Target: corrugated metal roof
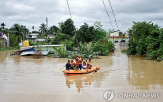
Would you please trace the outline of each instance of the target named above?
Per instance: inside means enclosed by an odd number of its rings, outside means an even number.
[[[28,55],[33,55],[34,53],[34,51],[25,51],[20,54],[21,56]],[[41,51],[42,53],[42,55],[46,55],[50,52],[48,51]]]

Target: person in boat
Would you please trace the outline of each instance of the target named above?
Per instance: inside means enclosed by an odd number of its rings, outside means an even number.
[[[74,69],[76,64],[77,63],[73,60],[72,59],[70,63],[72,68]]]
[[[87,68],[92,68],[92,63],[90,58],[89,61],[87,63]]]
[[[76,58],[76,65],[80,68],[78,69],[82,70],[82,58],[78,55]]]
[[[69,59],[68,62],[66,65],[66,70],[74,69],[71,67],[70,61]]]
[[[82,64],[83,69],[87,69],[87,67],[86,62],[83,62],[83,66]]]

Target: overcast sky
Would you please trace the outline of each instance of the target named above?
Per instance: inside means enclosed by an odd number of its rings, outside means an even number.
[[[41,23],[46,23],[46,17],[48,17],[48,26],[56,25],[57,27],[59,22],[64,21],[68,18],[70,18],[70,17],[66,0],[0,0],[0,23],[5,23],[7,28],[9,28],[15,23],[19,23],[17,24],[25,25],[31,32],[32,30],[32,26],[35,26],[35,30],[38,30]],[[155,23],[162,27],[163,27],[163,0],[110,0],[116,17],[119,28],[122,32],[126,32],[132,25],[134,20],[135,21],[152,21],[155,25]],[[91,26],[96,21],[101,21],[101,25],[102,24],[104,29],[108,31],[110,29],[112,29],[109,19],[105,11],[102,0],[68,0],[72,16],[72,18],[76,27],[79,28],[85,22],[89,24]],[[113,24],[114,30],[117,30],[113,14],[112,14],[110,6],[108,0],[104,0],[107,9],[109,13],[109,15]]]

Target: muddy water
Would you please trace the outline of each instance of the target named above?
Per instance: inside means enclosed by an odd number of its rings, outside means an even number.
[[[128,57],[127,55],[121,53],[122,47],[117,46],[115,52],[110,54],[110,56],[106,56],[100,57],[103,59],[93,59],[93,65],[98,65],[102,68],[98,72],[82,75],[72,76],[68,76],[63,74],[62,70],[64,70],[64,66],[68,59],[62,58],[54,58],[34,59],[29,56],[24,57],[18,56],[10,56],[10,52],[0,52],[0,102],[106,102],[102,94],[107,90],[114,90],[115,93],[160,93],[160,98],[156,99],[147,99],[143,98],[135,99],[127,98],[129,99],[121,98],[115,98],[111,101],[116,102],[148,102],[163,102],[163,61],[161,62],[151,61],[147,60],[143,60],[143,57],[137,56],[132,56]]]

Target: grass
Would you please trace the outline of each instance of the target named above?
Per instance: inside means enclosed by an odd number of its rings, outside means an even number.
[[[12,50],[16,50],[20,48],[21,47],[17,46],[15,47],[4,47],[0,48],[0,51],[5,51]]]

